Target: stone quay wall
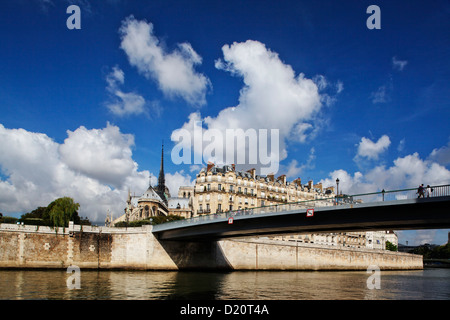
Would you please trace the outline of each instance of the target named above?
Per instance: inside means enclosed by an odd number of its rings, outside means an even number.
[[[160,241],[155,238],[152,232],[152,226],[145,226],[137,228],[114,228],[71,225],[67,228],[54,228],[39,226],[27,226],[8,224],[0,224],[0,268],[65,268],[75,265],[83,269],[166,270],[204,269],[223,270],[366,270],[370,266],[376,266],[383,270],[423,269],[423,256],[404,253],[368,249],[340,248],[322,245],[304,244],[284,241],[264,240],[260,238],[233,239],[208,242]]]

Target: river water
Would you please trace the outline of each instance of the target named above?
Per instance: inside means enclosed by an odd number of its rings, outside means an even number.
[[[7,300],[130,300],[168,300],[173,299],[182,300],[186,299],[193,300],[417,300],[450,300],[450,269],[432,268],[415,271],[380,271],[379,276],[379,288],[368,288],[368,279],[374,274],[363,271],[319,271],[315,272],[295,271],[242,271],[227,272],[133,271],[80,271],[79,276],[79,289],[73,288],[74,281],[70,282],[74,274],[61,270],[34,271],[30,270],[0,270],[0,300]]]

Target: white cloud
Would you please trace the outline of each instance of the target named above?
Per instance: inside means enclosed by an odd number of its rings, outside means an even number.
[[[0,213],[23,213],[28,212],[40,206],[46,206],[58,197],[67,196],[71,197],[80,204],[80,215],[89,217],[92,221],[103,221],[109,209],[116,217],[122,214],[129,187],[138,193],[144,192],[148,185],[149,171],[139,171],[137,165],[132,158],[133,136],[121,133],[118,127],[107,124],[106,128],[89,130],[84,127],[80,127],[74,131],[68,131],[68,136],[62,144],[57,143],[45,134],[30,132],[23,129],[8,129],[0,124],[0,166],[5,179],[0,179]]]
[[[370,98],[371,98],[373,103],[375,104],[380,103],[385,103],[389,101],[389,96],[387,87],[385,85],[381,85],[375,92],[372,92]]]
[[[280,151],[278,155],[278,162],[286,157],[285,140],[299,141],[304,142],[315,130],[317,117],[322,106],[318,85],[312,80],[307,78],[301,73],[296,75],[292,67],[281,61],[278,54],[266,48],[264,44],[257,41],[249,40],[245,42],[222,46],[223,58],[216,61],[216,68],[229,72],[233,75],[242,77],[245,86],[240,90],[239,105],[222,109],[216,117],[209,116],[202,119],[200,113],[192,113],[189,117],[189,121],[180,128],[192,132],[196,121],[202,121],[205,126],[203,133],[211,133],[215,130],[222,133],[229,129],[241,129],[245,131],[249,129],[279,129]],[[316,79],[325,87],[326,80],[322,77]],[[217,145],[225,145],[225,141],[218,141]],[[174,135],[180,130],[175,130],[171,136],[174,141]],[[194,140],[188,142],[189,146],[194,146]],[[247,152],[244,150],[237,150],[236,153]],[[205,162],[212,159],[203,159]]]
[[[430,159],[435,161],[440,164],[444,166],[446,166],[450,164],[450,140],[447,145],[440,148],[435,148],[430,155]]]
[[[171,194],[171,197],[177,197],[179,188],[181,186],[190,186],[194,185],[195,180],[192,179],[190,175],[184,173],[183,169],[182,171],[178,172],[178,171],[173,174],[169,173],[165,173],[165,182]]]
[[[153,32],[153,24],[149,22],[136,20],[132,15],[123,21],[120,29],[121,41],[121,47],[125,52],[131,65],[135,66],[145,77],[155,80],[158,84],[160,89],[168,96],[179,96],[186,100],[190,105],[201,106],[206,104],[206,93],[211,85],[209,79],[204,75],[195,71],[193,66],[201,64],[202,60],[189,43],[178,44],[178,48],[169,53],[165,50]]]
[[[408,63],[408,61],[404,60],[399,60],[394,56],[392,59],[392,61],[393,69],[401,71],[405,68]]]
[[[336,87],[337,93],[341,93],[344,89],[344,86],[342,81],[338,81],[336,85]]]
[[[305,163],[299,165],[297,160],[295,159],[291,160],[291,161],[287,166],[284,171],[285,171],[288,178],[292,178],[297,177],[306,169],[310,169],[314,168],[314,161],[316,157],[315,154],[315,149],[313,146],[310,151],[308,158]]]
[[[363,137],[358,145],[357,156],[369,158],[367,159],[378,159],[379,155],[383,152],[387,150],[387,149],[391,143],[390,139],[387,135],[383,135],[377,142],[374,142],[367,138]]]
[[[145,108],[146,102],[144,98],[140,95],[136,93],[132,92],[126,93],[122,91],[119,87],[124,84],[124,73],[119,67],[114,67],[112,71],[107,75],[106,80],[108,84],[107,86],[107,90],[113,97],[113,101],[106,103],[106,105],[110,111],[114,114],[118,116],[146,114],[149,111]]]
[[[429,185],[436,185],[447,184],[450,180],[450,171],[437,163],[430,160],[424,160],[419,157],[418,152],[413,154],[397,158],[390,167],[381,166],[377,166],[370,169],[365,173],[357,172],[353,175],[342,169],[331,172],[328,178],[321,181],[324,185],[336,185],[336,178],[340,179],[339,189],[347,194],[356,194],[380,191],[383,189],[388,190],[392,190],[408,188],[414,188],[422,184]]]
[[[86,176],[97,180],[101,183],[111,185],[116,188],[122,188],[126,177],[130,176],[137,169],[137,165],[132,159],[132,154],[131,147],[134,146],[134,137],[129,134],[122,134],[118,127],[108,124],[106,128],[89,130],[82,126],[74,131],[67,131],[68,137],[59,148],[61,159],[69,168]]]

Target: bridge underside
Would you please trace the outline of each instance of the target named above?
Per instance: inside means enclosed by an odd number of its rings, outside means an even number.
[[[314,213],[312,217],[306,217],[306,209],[302,210],[247,216],[236,216],[232,225],[223,220],[201,223],[185,224],[179,227],[159,226],[154,228],[154,233],[160,240],[210,240],[233,237],[239,237],[258,236],[272,234],[338,232],[384,230],[442,229],[450,228],[450,197],[444,197],[391,201],[366,204],[357,204],[314,208]]]

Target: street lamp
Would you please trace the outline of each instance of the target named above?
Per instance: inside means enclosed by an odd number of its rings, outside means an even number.
[[[337,191],[336,196],[336,200],[337,202],[337,198],[339,194],[339,178],[336,179]]]

